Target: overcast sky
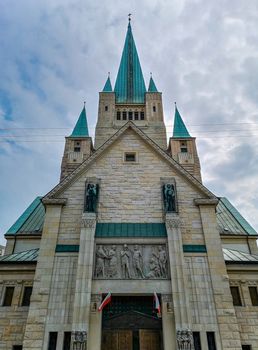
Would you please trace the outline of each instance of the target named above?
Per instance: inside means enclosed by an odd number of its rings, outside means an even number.
[[[114,85],[127,28],[127,14],[132,12],[132,28],[146,84],[151,71],[158,89],[163,93],[164,110],[168,136],[172,133],[175,100],[191,135],[196,136],[204,184],[218,196],[226,196],[254,227],[258,229],[258,33],[258,0],[215,1],[197,0],[90,1],[82,0],[0,0],[0,210],[0,245],[5,242],[3,235],[36,196],[45,194],[58,182],[65,135],[69,135],[80,113],[85,99],[90,133],[94,137],[98,105],[98,93],[103,87],[109,71]]]

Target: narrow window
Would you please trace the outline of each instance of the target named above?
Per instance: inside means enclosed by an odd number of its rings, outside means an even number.
[[[124,158],[125,162],[136,162],[136,154],[132,152],[127,152],[126,154],[125,152],[125,156]]]
[[[14,287],[6,287],[5,292],[3,303],[3,306],[11,306],[14,292]]]
[[[22,302],[21,306],[29,306],[30,304],[30,300],[32,292],[32,287],[25,287],[24,290]]]
[[[121,112],[119,111],[117,111],[117,120],[121,120]]]
[[[64,332],[64,339],[63,346],[63,350],[70,350],[71,336],[71,332]]]
[[[153,112],[156,112],[156,106],[153,106]]]
[[[13,345],[12,348],[12,350],[22,350],[23,348],[23,346],[21,345]]]
[[[128,119],[131,120],[133,119],[133,115],[132,111],[129,111],[128,115]]]
[[[181,141],[180,146],[181,153],[187,153],[188,149],[187,151],[187,146],[186,142],[182,142]]]
[[[57,337],[58,333],[56,332],[50,332],[49,335],[48,350],[56,350],[57,341]]]
[[[127,120],[127,112],[125,111],[124,110],[122,116],[123,114],[123,120]]]
[[[139,115],[138,111],[135,111],[134,114],[134,118],[135,120],[139,120]]]
[[[196,350],[201,350],[201,346],[200,333],[198,332],[193,332],[194,348]]]
[[[105,111],[108,111],[108,106],[105,106]]]
[[[242,345],[242,350],[252,350],[251,345]]]
[[[79,141],[75,141],[74,146],[74,152],[80,152],[81,150],[81,142]]]
[[[249,287],[249,291],[251,300],[253,306],[258,306],[258,296],[257,287],[255,286],[253,287]]]
[[[231,292],[233,301],[233,305],[236,306],[242,306],[242,305],[239,289],[237,286],[233,286],[235,287],[230,287]]]
[[[140,119],[143,120],[144,120],[144,112],[142,110],[140,113]]]
[[[215,335],[215,333],[213,332],[207,332],[207,336],[208,348],[210,350],[216,350]]]

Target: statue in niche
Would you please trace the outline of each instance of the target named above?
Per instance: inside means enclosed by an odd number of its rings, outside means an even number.
[[[158,259],[156,254],[154,248],[152,248],[152,252],[151,257],[149,262],[149,266],[150,270],[148,274],[147,273],[147,278],[156,278],[161,277],[160,267]]]
[[[86,185],[85,194],[85,206],[84,211],[87,212],[96,212],[97,207],[97,203],[99,191],[99,185],[97,184],[92,184],[92,183]]]
[[[145,277],[143,273],[142,268],[143,263],[142,254],[137,245],[134,246],[133,255],[133,265],[135,276],[136,277],[144,278]]]
[[[130,252],[128,248],[127,244],[124,244],[123,248],[120,253],[121,255],[121,262],[122,274],[122,278],[131,278],[130,269]]]
[[[164,184],[163,187],[163,196],[165,212],[176,212],[176,208],[175,191],[175,185],[173,184]]]
[[[101,277],[105,278],[106,277],[105,268],[105,259],[108,259],[108,257],[107,253],[103,247],[101,246],[103,245],[99,245],[97,250],[96,253],[96,268],[95,273],[96,277]]]
[[[109,261],[109,277],[116,277],[117,273],[117,258],[116,247],[114,244],[109,251],[108,253]]]
[[[165,250],[164,247],[160,246],[158,248],[158,260],[160,269],[161,277],[163,277],[165,278],[167,274],[167,266],[166,268],[167,260],[167,255]]]

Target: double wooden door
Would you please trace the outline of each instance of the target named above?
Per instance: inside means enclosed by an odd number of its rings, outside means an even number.
[[[137,333],[130,330],[103,330],[102,341],[102,350],[162,350],[161,345],[160,332],[155,330],[148,330],[140,329]]]

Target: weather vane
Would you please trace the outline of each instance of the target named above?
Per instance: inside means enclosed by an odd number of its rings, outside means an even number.
[[[129,23],[131,20],[131,18],[132,14],[130,13],[129,12],[128,17]]]

